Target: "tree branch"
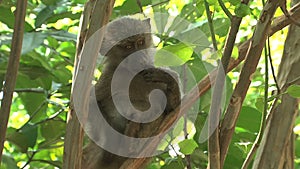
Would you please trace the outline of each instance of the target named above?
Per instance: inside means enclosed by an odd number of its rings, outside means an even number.
[[[222,58],[221,59],[221,63],[218,67],[216,81],[213,90],[212,98],[209,115],[209,135],[210,135],[208,143],[209,155],[209,168],[215,169],[222,168],[223,162],[220,156],[220,151],[219,124],[221,113],[221,106],[222,96],[224,89],[224,85],[225,81],[226,71],[228,67],[234,46],[237,34],[239,30],[240,25],[242,18],[235,16],[231,18],[231,25],[229,33],[227,37],[224,49]],[[248,4],[249,0],[246,0],[241,3]]]
[[[247,57],[244,65],[241,71],[240,78],[234,90],[228,107],[221,125],[220,137],[221,143],[220,141],[221,151],[221,161],[225,162],[225,159],[228,149],[236,124],[242,105],[251,82],[251,76],[255,71],[261,55],[262,50],[264,47],[266,39],[268,35],[274,13],[278,6],[279,0],[275,0],[271,1],[268,1],[262,10],[261,15],[252,38],[247,56],[251,56],[252,57]]]
[[[89,98],[92,76],[94,71],[95,65],[102,41],[103,37],[103,31],[97,33],[103,26],[107,24],[113,8],[114,0],[91,0],[86,3],[85,8],[83,19],[81,23],[81,30],[77,47],[76,59],[75,64],[75,71],[73,77],[72,95],[71,98],[70,111],[68,115],[64,149],[64,158],[63,169],[81,169],[82,151],[83,138],[84,134],[83,130],[80,124],[75,112],[74,105],[78,106],[77,115],[79,112],[81,116],[86,116],[86,110]],[[88,40],[93,41],[93,46],[91,46],[91,43],[87,44]],[[90,49],[89,51],[83,49],[84,46]],[[79,102],[72,98],[77,98],[78,101],[79,97],[81,101]]]
[[[27,0],[23,0],[21,1],[17,1],[15,15],[14,31],[13,36],[11,48],[11,51],[9,59],[5,82],[3,89],[3,99],[1,104],[0,115],[0,160],[1,158],[2,160],[2,154],[4,146],[4,142],[5,140],[7,127],[10,111],[13,95],[14,90],[16,83],[17,74],[19,66],[19,62],[21,54],[24,31],[25,18],[27,5]],[[0,165],[1,163],[1,159],[0,161]]]

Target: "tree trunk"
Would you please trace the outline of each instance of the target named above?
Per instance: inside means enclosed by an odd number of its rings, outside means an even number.
[[[253,169],[289,169],[294,168],[294,149],[293,144],[294,140],[293,131],[294,123],[295,119],[298,114],[298,101],[294,98],[287,94],[283,94],[281,98],[281,103],[277,105],[273,112],[271,112],[262,141],[257,153],[253,166]],[[300,70],[299,72],[300,62],[300,28],[292,24],[289,29],[288,35],[286,39],[285,44],[284,51],[279,69],[278,76],[278,82],[282,93],[289,86],[291,82],[300,76]],[[298,80],[297,84],[300,84]]]
[[[113,7],[115,0],[91,0],[86,3],[83,15],[83,20],[81,24],[81,30],[80,35],[78,39],[77,46],[77,52],[75,62],[75,70],[77,70],[81,67],[86,69],[80,69],[80,71],[74,71],[73,78],[72,94],[71,98],[70,109],[68,116],[67,122],[67,126],[65,138],[64,150],[63,169],[77,169],[86,168],[81,164],[82,156],[82,151],[83,137],[84,133],[80,123],[76,114],[74,104],[78,106],[80,110],[76,109],[77,113],[84,116],[88,102],[91,80],[90,76],[94,70],[96,61],[103,37],[103,33],[95,33],[108,23]],[[92,41],[95,40],[98,46],[89,51],[93,55],[82,54],[81,51],[88,40]],[[87,44],[86,47],[91,47]]]

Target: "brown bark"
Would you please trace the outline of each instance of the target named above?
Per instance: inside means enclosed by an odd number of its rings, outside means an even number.
[[[14,90],[16,83],[17,75],[21,53],[24,31],[25,18],[27,6],[27,0],[23,0],[21,1],[17,1],[16,9],[15,14],[15,19],[13,36],[10,55],[7,68],[5,82],[3,89],[3,98],[1,103],[0,116],[0,163],[1,165],[2,154],[4,146],[4,142],[6,137],[6,131],[9,118],[10,111],[13,95]]]
[[[281,102],[274,110],[270,115],[270,119],[267,124],[263,139],[254,162],[253,169],[267,168],[285,169],[293,166],[294,159],[293,152],[293,133],[293,129],[295,118],[298,113],[298,103],[297,99],[293,98],[287,94],[284,94],[281,98]],[[289,29],[288,35],[286,40],[283,54],[279,70],[278,77],[278,82],[283,92],[290,83],[292,81],[300,76],[299,68],[300,66],[300,50],[299,46],[300,42],[300,28],[292,24]],[[299,80],[296,84],[300,84]]]
[[[225,159],[228,149],[235,127],[242,105],[250,84],[252,75],[255,71],[259,60],[261,55],[262,49],[264,48],[265,42],[271,26],[271,22],[276,9],[277,9],[280,0],[274,0],[272,1],[268,1],[265,5],[262,11],[254,33],[253,34],[248,53],[246,58],[245,63],[241,71],[240,77],[235,89],[234,90],[228,107],[225,114],[224,118],[222,122],[220,131],[221,163],[222,164],[224,163]]]
[[[90,0],[85,7],[84,15],[81,27],[81,33],[78,39],[77,50],[75,65],[75,71],[73,77],[73,81],[70,111],[68,115],[64,149],[64,156],[63,169],[81,169],[82,149],[83,137],[84,133],[82,128],[75,113],[74,105],[74,101],[73,97],[79,97],[83,99],[79,102],[75,102],[79,108],[78,113],[86,113],[92,77],[94,70],[97,57],[99,52],[103,37],[103,32],[93,34],[108,23],[114,4],[114,0]],[[91,55],[82,55],[81,51],[83,46],[92,36],[92,40],[97,42],[95,47],[90,51]]]

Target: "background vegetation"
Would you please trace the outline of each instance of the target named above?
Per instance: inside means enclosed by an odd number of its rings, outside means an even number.
[[[30,168],[62,168],[63,148],[66,124],[66,118],[69,108],[72,80],[73,67],[76,48],[77,35],[79,31],[79,24],[85,0],[28,0],[24,38],[20,63],[7,132],[2,161],[1,169]],[[195,28],[199,29],[205,33],[209,40],[209,44],[201,49],[201,59],[187,48],[182,49],[182,44],[168,36],[172,33],[165,30],[164,34],[158,34],[159,41],[156,45],[160,48],[164,48],[180,56],[184,64],[187,62],[198,82],[210,71],[216,66],[224,47],[226,38],[230,28],[231,17],[230,13],[239,17],[243,17],[231,58],[238,58],[238,46],[247,40],[252,36],[265,2],[258,0],[252,1],[247,5],[237,0],[178,0],[161,1],[157,0],[142,0],[142,6],[146,15],[155,12],[161,12],[180,17],[192,23],[191,27],[181,29],[187,32]],[[224,165],[224,169],[235,169],[241,167],[258,135],[261,125],[265,104],[270,109],[275,97],[270,95],[277,90],[275,81],[271,73],[267,74],[269,79],[267,84],[265,76],[267,70],[271,70],[271,66],[265,67],[266,59],[262,58],[252,78],[252,82],[245,98]],[[181,169],[185,167],[200,168],[206,168],[208,164],[208,142],[200,143],[198,139],[211,105],[211,92],[210,90],[199,99],[201,100],[197,118],[194,124],[190,123],[183,123],[189,120],[182,120],[182,128],[179,128],[186,137],[174,144],[171,151],[155,157],[147,169]],[[14,13],[16,0],[1,0],[0,5],[0,89],[3,87],[11,45],[15,17]],[[283,54],[284,43],[288,29],[284,28],[272,36],[267,44],[266,54],[271,53],[273,66],[277,75],[280,60]],[[140,9],[135,0],[116,0],[111,20],[121,16],[139,13]],[[300,119],[299,116],[294,123],[295,168],[300,168]],[[227,103],[239,77],[242,65],[241,64],[228,73],[226,86],[227,96]],[[298,86],[295,85],[287,91],[295,98],[300,96]],[[266,84],[269,92],[268,104],[264,101],[265,96]],[[278,9],[275,14],[275,18],[282,15],[282,11]],[[210,59],[204,59],[207,53],[214,54]],[[0,90],[0,99],[2,99],[2,94]],[[186,130],[186,124],[190,130]],[[207,20],[210,16],[212,21]],[[157,61],[158,65],[163,63]]]

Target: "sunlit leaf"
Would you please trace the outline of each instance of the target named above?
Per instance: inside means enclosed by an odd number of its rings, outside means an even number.
[[[228,0],[230,3],[231,4],[235,6],[241,3],[241,1],[239,0]]]
[[[161,169],[184,169],[184,168],[181,164],[180,166],[180,162],[174,161],[172,161],[172,162],[161,167]]]
[[[123,3],[124,4],[113,9],[117,11],[118,11],[119,14],[124,15],[134,14],[140,12],[140,9],[136,1],[133,1],[127,0]],[[151,0],[142,0],[144,1],[140,1],[143,6],[151,4]]]
[[[203,15],[203,14],[205,10],[205,6],[203,5],[196,5],[192,3],[188,3],[190,4],[186,4],[182,9],[180,15],[181,16],[191,22],[193,22]]]
[[[186,155],[192,154],[194,150],[198,147],[198,144],[194,141],[196,140],[191,139],[187,139],[185,140],[184,140],[178,143],[178,144],[180,148],[180,152],[181,152]]]
[[[8,26],[9,28],[13,29],[14,27],[15,17],[11,10],[9,9],[11,8],[6,8],[2,6],[0,6],[1,15],[0,16],[0,22],[2,22]],[[25,30],[27,31],[31,31],[33,29],[31,25],[26,22],[25,23]]]
[[[292,85],[288,87],[287,92],[289,95],[295,98],[300,98],[300,85]]]
[[[76,20],[74,19],[79,19],[81,15],[80,13],[75,13],[74,15],[74,13],[70,11],[71,12],[65,12],[57,14],[55,14],[51,16],[48,18],[47,19],[47,23],[54,23],[58,21],[59,19],[63,19],[68,18],[72,19]]]
[[[207,0],[207,1],[210,5],[214,5],[218,3],[218,0]]]
[[[178,43],[180,44],[170,45],[165,47],[157,51],[156,55],[155,56],[155,65],[158,66],[178,66],[183,64],[192,59],[193,48],[183,43]]]

